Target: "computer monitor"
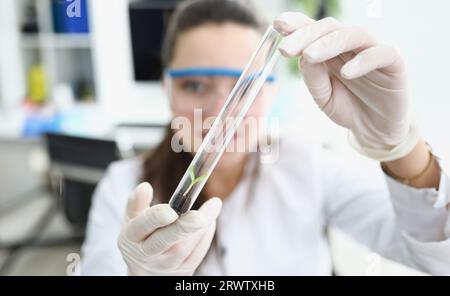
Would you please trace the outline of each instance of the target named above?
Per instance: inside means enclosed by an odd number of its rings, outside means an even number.
[[[160,57],[163,38],[165,33],[169,18],[179,0],[141,0],[129,2],[129,13],[132,47],[134,74],[135,81],[154,81],[161,79],[162,69]]]

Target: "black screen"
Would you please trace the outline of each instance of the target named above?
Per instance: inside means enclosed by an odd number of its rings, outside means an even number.
[[[145,1],[139,1],[130,3],[129,10],[131,34],[132,48],[134,71],[134,77],[136,81],[146,81],[157,80],[161,79],[162,69],[160,56],[161,52],[162,42],[166,29],[169,18],[177,2],[178,1],[165,0],[161,1],[155,0],[147,0]]]

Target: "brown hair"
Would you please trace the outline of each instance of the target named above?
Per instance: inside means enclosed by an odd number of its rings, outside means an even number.
[[[163,44],[162,55],[161,57],[163,66],[167,68],[173,57],[176,44],[178,38],[182,33],[208,23],[219,24],[230,22],[249,27],[262,32],[265,30],[267,23],[258,16],[258,12],[255,9],[250,0],[187,0],[178,5],[170,20]],[[193,155],[187,152],[176,153],[171,147],[171,140],[174,134],[169,124],[164,138],[157,148],[146,156],[144,162],[142,180],[151,183],[154,188],[157,202],[167,203],[193,158]],[[202,191],[193,208],[198,208],[207,198]]]

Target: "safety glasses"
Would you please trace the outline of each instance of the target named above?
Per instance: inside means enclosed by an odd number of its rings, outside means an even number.
[[[185,111],[196,109],[201,109],[208,112],[212,107],[216,105],[218,100],[223,99],[222,102],[226,99],[242,74],[244,70],[225,68],[217,68],[197,67],[193,68],[169,69],[165,71],[165,80],[167,85],[169,98],[172,106],[178,110]],[[266,78],[266,83],[273,83],[276,79],[273,74]]]

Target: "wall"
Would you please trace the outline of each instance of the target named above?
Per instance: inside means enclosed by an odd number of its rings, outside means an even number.
[[[0,1],[0,78],[1,80],[0,97],[3,101],[0,101],[0,107],[7,107],[16,106],[22,97],[23,95],[24,84],[22,72],[22,68],[17,63],[20,56],[19,35],[16,27],[17,23],[17,16],[15,13],[14,5],[16,5],[16,1]]]
[[[448,89],[449,83],[448,69],[450,69],[450,39],[448,31],[450,27],[450,1],[440,0],[396,0],[392,1],[382,0],[343,0],[343,11],[342,20],[350,24],[359,24],[368,28],[383,40],[396,45],[401,51],[407,63],[411,89],[411,96],[413,108],[416,112],[423,134],[432,144],[438,148],[446,159],[450,159],[450,139],[449,135],[450,123],[450,98]]]

